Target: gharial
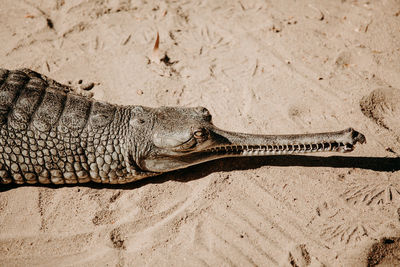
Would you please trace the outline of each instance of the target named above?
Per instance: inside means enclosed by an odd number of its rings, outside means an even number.
[[[342,131],[311,134],[285,135],[257,135],[224,131],[212,125],[210,112],[204,107],[189,108],[179,107],[166,107],[152,108],[140,106],[120,106],[98,101],[73,92],[72,88],[62,84],[29,69],[11,70],[0,69],[0,181],[4,184],[13,183],[72,184],[92,181],[100,183],[121,184],[220,158],[246,156],[255,156],[275,154],[329,151],[348,152],[354,149],[355,144],[365,142],[365,136],[351,128]]]

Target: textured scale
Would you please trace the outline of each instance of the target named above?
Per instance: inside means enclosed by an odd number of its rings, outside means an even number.
[[[105,183],[126,183],[136,178],[128,175],[125,159],[121,153],[126,150],[124,146],[125,140],[117,137],[123,129],[114,123],[123,121],[127,122],[129,113],[126,108],[96,101],[87,97],[68,92],[67,87],[29,70],[21,70],[11,71],[0,69],[0,178],[2,183],[9,183],[13,181],[18,184],[29,183],[42,183],[67,184],[93,181]]]

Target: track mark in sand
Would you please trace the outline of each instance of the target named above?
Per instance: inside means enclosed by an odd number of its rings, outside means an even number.
[[[5,238],[0,241],[0,258],[3,259],[9,258],[24,259],[28,258],[35,259],[39,257],[45,257],[54,258],[59,256],[74,255],[82,253],[83,254],[87,254],[91,249],[97,245],[92,232],[87,233],[81,233],[72,235],[64,236],[41,235],[37,236],[29,236],[10,238]],[[67,252],[65,251],[65,247],[69,248]]]
[[[227,253],[232,252],[232,255],[235,255],[233,256],[227,256],[222,253],[228,261],[229,262],[234,262],[236,263],[241,262],[243,263],[238,265],[242,265],[243,264],[248,266],[249,264],[253,266],[258,266],[253,260],[250,256],[246,255],[243,251],[243,248],[239,248],[234,242],[230,242],[227,238],[223,237],[220,233],[213,229],[213,233],[215,237],[217,237],[218,241],[221,243],[219,247],[224,247],[224,252]]]
[[[202,213],[201,219],[195,230],[193,248],[196,252],[197,257],[205,261],[209,259],[215,259],[219,262],[225,264],[231,264],[239,262],[246,265],[262,265],[267,263],[270,265],[278,265],[279,260],[285,251],[280,245],[286,241],[293,242],[293,239],[286,237],[284,231],[272,219],[265,215],[262,210],[257,210],[257,204],[252,201],[246,201],[242,199],[239,201],[229,201],[229,205],[217,203]],[[215,250],[221,247],[225,248],[222,250]],[[246,195],[244,199],[251,198]]]
[[[109,201],[110,203],[114,203],[117,199],[121,197],[122,193],[121,191],[118,191],[110,197]]]
[[[271,192],[263,186],[262,182],[257,179],[253,177],[248,178],[255,186],[249,186],[245,189],[249,189],[247,195],[253,195],[255,191],[260,190],[264,192],[263,197],[264,201],[257,204],[261,210],[270,210],[271,205],[276,207],[278,209],[279,217],[287,223],[282,227],[275,223],[274,227],[275,227],[285,236],[294,241],[299,242],[305,238],[318,245],[323,247],[323,244],[320,239],[314,237],[315,235],[308,230],[307,225],[308,222],[300,216],[296,210],[286,202],[279,198],[279,196],[275,196],[273,192]],[[268,215],[264,212],[263,212],[264,216]]]
[[[297,246],[296,246],[290,251],[289,252],[288,259],[287,259],[290,265],[291,266],[295,267],[300,266],[309,266],[311,263],[311,259],[310,254],[307,249],[305,244],[301,244]]]
[[[354,205],[358,205],[363,204],[369,206],[378,206],[384,204],[396,203],[400,203],[400,184],[395,180],[381,180],[371,183],[360,183],[359,181],[350,183],[347,187],[348,189],[340,196],[348,203]]]
[[[247,214],[241,214],[240,212],[233,209],[231,210],[230,210],[234,215],[241,219],[249,227],[245,229],[250,229],[255,231],[259,236],[267,241],[272,245],[270,246],[275,248],[275,249],[283,251],[282,247],[280,245],[277,241],[273,239],[267,234],[263,232],[261,228],[261,223],[259,228],[253,222],[255,221],[254,218],[250,219],[247,217],[250,217],[245,215]],[[270,226],[271,229],[275,228],[272,226]],[[279,238],[279,240],[282,240],[282,238]]]
[[[326,226],[322,234],[324,236],[326,236],[328,241],[330,241],[334,242],[339,241],[348,244],[352,241],[357,242],[361,241],[364,237],[368,237],[369,232],[371,231],[375,231],[375,229],[369,227],[359,223],[360,224],[352,225],[339,224],[335,225],[326,225]]]
[[[195,228],[194,239],[195,248],[193,249],[197,252],[193,256],[197,259],[202,262],[207,266],[221,266],[225,263],[229,263],[230,267],[234,265],[229,258],[224,257],[222,253],[216,248],[211,248],[206,245],[210,243],[207,238],[209,235],[205,232],[204,221],[200,219]],[[218,262],[217,264],[216,259]]]
[[[110,239],[114,248],[121,250],[122,249],[126,249],[125,244],[125,239],[126,239],[123,235],[120,228],[114,228],[110,233]]]
[[[283,260],[280,264],[280,266],[291,266],[295,267],[312,266],[325,266],[318,258],[312,255],[306,245],[307,244],[296,244],[298,245],[291,246],[291,247],[287,253],[287,258],[283,258]]]
[[[163,211],[147,216],[131,219],[123,218],[122,222],[119,226],[119,231],[126,233],[130,236],[134,236],[137,241],[136,243],[143,241],[147,237],[158,231],[163,228],[166,224],[173,222],[174,218],[178,217],[178,215],[182,213],[178,212],[181,210],[183,205],[185,205],[186,201],[181,201]]]
[[[308,238],[303,232],[298,230],[300,226],[292,223],[292,216],[287,215],[287,211],[281,209],[281,203],[272,197],[268,197],[262,189],[258,187],[249,182],[244,193],[240,186],[241,196],[240,201],[230,201],[228,205],[215,205],[204,213],[203,219],[207,220],[201,224],[211,225],[214,227],[196,227],[196,239],[197,249],[202,244],[208,253],[203,252],[201,258],[205,259],[204,257],[224,258],[229,257],[230,260],[235,262],[236,256],[236,249],[238,249],[243,253],[242,258],[246,259],[250,258],[254,263],[259,264],[268,262],[272,265],[278,265],[287,254],[287,250],[283,246],[287,243],[297,243],[304,242],[304,238],[314,243],[322,244],[319,239],[315,243],[313,238]],[[216,253],[212,245],[214,239],[220,239],[225,243],[224,255],[213,255]],[[265,196],[261,202],[254,198],[254,195],[259,196],[261,195]],[[282,224],[281,220],[291,222]],[[278,210],[270,207],[279,206]],[[205,241],[203,237],[208,237]],[[215,236],[217,232],[219,236]]]
[[[215,236],[217,233],[217,229],[224,229],[223,231],[219,230],[218,237],[223,239],[226,245],[228,245],[233,250],[239,250],[244,258],[245,258],[250,262],[255,265],[255,259],[261,257],[264,262],[266,260],[276,265],[278,263],[275,258],[263,249],[262,247],[265,243],[259,241],[269,241],[259,236],[250,229],[243,227],[243,223],[240,218],[232,217],[230,213],[221,214],[221,212],[212,211],[208,213],[215,226],[212,231]],[[258,256],[249,256],[255,252],[255,250],[258,254]]]
[[[354,244],[367,239],[373,238],[382,223],[380,220],[382,218],[376,218],[376,212],[365,210],[361,213],[355,212],[351,209],[346,207],[329,206],[326,202],[322,207],[318,207],[319,215],[313,222],[316,231],[319,231],[320,237],[329,244],[334,246],[338,244],[346,244],[344,245]]]
[[[400,90],[393,88],[390,87],[386,88],[379,88],[374,90],[368,95],[363,97],[360,101],[360,106],[361,110],[364,115],[372,120],[379,126],[393,132],[400,138],[400,125],[399,121],[400,115]]]
[[[3,212],[6,207],[7,207],[8,203],[8,198],[4,196],[0,195],[0,213]]]
[[[93,194],[89,194],[89,198],[94,201],[98,203],[98,205],[101,209],[97,210],[94,215],[92,219],[92,223],[97,226],[100,225],[112,224],[116,221],[118,220],[115,210],[110,209],[110,205],[116,201],[122,195],[122,191],[118,191],[115,193],[114,193],[110,191],[106,194],[102,195],[97,192]],[[110,196],[108,195],[113,194]]]
[[[92,223],[95,225],[101,225],[113,223],[114,219],[113,214],[114,216],[114,212],[112,210],[102,209],[104,210],[97,211],[92,219]]]
[[[352,61],[352,56],[351,52],[347,51],[342,51],[337,57],[335,61],[335,63],[336,67],[341,68],[343,69],[348,68]]]
[[[215,254],[222,258],[224,261],[224,263],[228,263],[229,266],[237,266],[228,256],[224,255],[223,251],[225,251],[226,250],[215,249]]]
[[[38,191],[38,200],[37,204],[41,220],[40,230],[45,231],[49,228],[49,224],[52,224],[54,221],[54,217],[57,216],[57,205],[53,204],[54,198],[55,198],[55,194],[53,190],[50,190],[46,188],[39,188]]]
[[[235,266],[234,262],[227,256],[222,252],[219,248],[225,247],[219,245],[220,238],[215,239],[214,234],[208,227],[204,227],[204,221],[199,221],[199,222],[195,229],[195,246],[194,248],[196,252],[192,255],[199,261],[204,262],[204,265],[209,266],[222,266],[227,264],[230,266]]]
[[[374,266],[378,265],[385,266],[400,266],[400,237],[396,237],[392,238],[383,238],[377,242],[372,245],[368,253],[367,260],[367,266]]]
[[[168,239],[170,243],[176,237],[176,233],[179,232],[182,225],[186,225],[188,220],[193,220],[200,214],[207,210],[210,205],[210,201],[218,196],[219,193],[226,189],[226,185],[230,181],[224,176],[221,176],[209,182],[203,182],[193,188],[188,192],[189,188],[185,186],[180,187],[176,186],[171,183],[168,187],[160,186],[152,186],[145,190],[151,190],[151,194],[145,192],[135,203],[125,207],[125,212],[119,211],[119,216],[110,216],[118,219],[116,232],[112,232],[109,236],[114,247],[118,247],[119,241],[123,241],[123,245],[127,251],[138,248],[142,250],[146,249],[150,244],[154,244],[152,250],[162,244],[161,239]],[[175,200],[171,202],[159,203],[164,202],[166,196],[170,196],[176,194]],[[131,209],[139,208],[131,213]],[[123,237],[121,240],[118,236]],[[124,233],[119,235],[116,233]],[[157,189],[164,188],[158,191]]]

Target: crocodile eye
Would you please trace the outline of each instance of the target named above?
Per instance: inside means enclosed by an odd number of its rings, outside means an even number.
[[[194,135],[195,138],[200,138],[204,137],[204,133],[203,130],[196,130],[193,135]]]

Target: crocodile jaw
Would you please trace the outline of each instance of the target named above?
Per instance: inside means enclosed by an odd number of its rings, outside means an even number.
[[[147,171],[158,172],[165,172],[183,168],[204,162],[226,157],[261,156],[287,154],[321,152],[348,152],[352,151],[357,143],[365,143],[365,136],[351,128],[336,132],[319,133],[295,135],[257,135],[229,132],[214,127],[209,130],[209,140],[204,144],[194,151],[190,151],[186,153],[170,153],[166,152],[157,154],[141,160],[140,167]]]

